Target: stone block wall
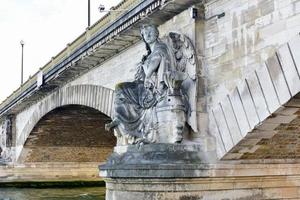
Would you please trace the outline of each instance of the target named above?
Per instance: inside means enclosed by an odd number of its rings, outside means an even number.
[[[208,99],[209,127],[210,132],[219,140],[217,133],[222,134],[223,146],[218,144],[216,149],[219,157],[223,157],[225,153],[238,143],[244,136],[278,108],[269,107],[278,101],[268,102],[269,110],[265,112],[261,110],[265,103],[259,100],[259,90],[254,90],[255,92],[251,94],[247,93],[249,89],[253,91],[256,83],[249,80],[256,80],[255,76],[262,78],[261,70],[268,66],[270,73],[277,70],[279,65],[275,54],[281,55],[280,48],[297,35],[300,31],[300,1],[286,0],[213,0],[205,4],[205,24],[204,39],[205,43],[204,54],[205,55],[204,66],[207,74],[207,95]],[[270,74],[275,81],[275,86],[280,81],[280,86],[286,87],[277,91],[280,93],[287,91],[286,86],[282,83],[284,79],[282,75],[276,75],[276,77]],[[236,101],[234,97],[243,98],[243,103],[244,111],[248,117],[247,120],[239,118],[239,114],[243,112],[242,106]],[[280,98],[288,98],[281,102],[282,105],[292,96],[288,95],[280,95]],[[248,121],[249,128],[245,131],[242,122]],[[235,109],[235,117],[226,106],[226,105]],[[253,102],[258,103],[259,109],[253,107]],[[238,128],[231,126],[236,124],[237,121]],[[232,105],[223,103],[229,101]],[[261,80],[266,81],[265,75]],[[297,79],[296,74],[291,75]],[[292,72],[287,71],[289,76]],[[228,116],[225,120],[223,116]],[[273,57],[274,62],[271,63]],[[232,124],[230,120],[234,121]]]
[[[112,89],[113,89],[117,83],[129,81],[133,81],[136,70],[137,65],[141,60],[143,56],[147,53],[146,51],[145,44],[141,41],[131,46],[127,49],[98,66],[71,82],[66,85],[83,85],[81,84],[100,85]],[[160,37],[161,38],[165,37],[170,31],[177,31],[181,32],[189,37],[195,43],[195,21],[189,15],[189,10],[186,10],[160,26],[159,25]]]
[[[208,83],[208,93],[210,105],[213,106],[222,100],[226,94],[232,92],[239,83],[253,73],[256,68],[268,58],[273,55],[278,47],[288,41],[300,32],[300,0],[211,0],[205,6],[205,13],[207,21],[205,23],[205,66],[207,71]],[[226,16],[219,18],[215,16],[224,12]]]
[[[1,176],[0,183],[19,182],[20,184],[28,182],[50,182],[65,181],[69,182],[74,181],[97,181],[101,180],[98,174],[99,173],[98,168],[99,162],[84,162],[86,163],[78,162],[37,162],[35,163],[27,163],[11,165],[4,166],[0,165]],[[2,199],[1,192],[4,190],[1,190],[0,195]]]

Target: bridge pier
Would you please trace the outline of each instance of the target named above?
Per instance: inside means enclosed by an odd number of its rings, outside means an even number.
[[[299,199],[298,193],[300,188],[299,176],[294,173],[300,169],[298,164],[220,164],[198,165],[194,171],[195,177],[173,177],[165,178],[161,177],[143,178],[134,177],[130,178],[105,178],[107,190],[106,199],[113,200],[133,200],[137,199],[150,200],[194,200],[203,199],[207,200],[226,199],[247,199],[251,200],[266,199]]]
[[[3,119],[0,125],[0,164],[5,165],[12,163],[16,160],[15,157],[16,137],[16,128],[15,115],[9,115],[4,118]]]
[[[100,176],[103,177],[106,183],[106,200],[113,200],[190,200],[207,199],[211,200],[220,199],[279,199],[298,198],[298,192],[300,188],[300,176],[294,173],[300,171],[300,164],[296,164],[297,160],[292,160],[284,162],[272,159],[263,161],[255,160],[251,162],[235,161],[221,161],[214,160],[215,156],[213,152],[206,150],[204,145],[159,144],[151,144],[139,147],[131,145],[129,146],[119,146],[115,147],[114,152],[105,165],[99,166],[100,172]]]
[[[114,148],[114,152],[110,157],[105,165],[99,166],[100,172],[100,176],[103,177],[106,182],[107,191],[106,194],[106,199],[111,200],[118,200],[163,199],[167,195],[169,199],[175,200],[185,198],[183,197],[189,198],[190,193],[187,188],[193,183],[193,177],[203,177],[208,176],[205,171],[200,169],[208,167],[207,163],[216,161],[216,156],[214,151],[207,151],[205,145],[193,144],[149,144],[144,146],[129,145],[127,146],[118,146]],[[175,194],[180,193],[181,195]]]

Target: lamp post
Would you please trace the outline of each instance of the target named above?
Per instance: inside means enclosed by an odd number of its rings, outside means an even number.
[[[21,61],[21,86],[23,83],[23,58],[24,44],[25,44],[23,40],[20,41],[20,42],[22,50]]]
[[[90,27],[90,0],[88,0],[88,27]]]
[[[112,9],[106,10],[105,6],[102,4],[100,4],[98,8],[98,9],[100,13],[105,12],[118,12],[123,11],[127,11],[130,9],[114,9],[116,10]]]

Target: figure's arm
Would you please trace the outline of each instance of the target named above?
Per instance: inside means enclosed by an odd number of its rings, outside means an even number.
[[[151,88],[155,85],[153,81],[152,79],[151,81],[151,77],[154,72],[157,71],[158,68],[161,60],[161,57],[158,53],[157,55],[153,55],[149,61],[148,60],[147,65],[143,65],[143,67],[145,74],[144,86],[147,88]]]
[[[145,74],[143,69],[143,65],[140,63],[137,67],[137,71],[134,77],[135,80],[139,80],[144,81],[145,77]]]
[[[159,54],[155,54],[157,55],[152,56],[148,63],[146,64],[148,65],[143,65],[143,67],[145,74],[145,78],[148,79],[149,79],[154,72],[157,71],[158,68],[161,61],[161,56]]]

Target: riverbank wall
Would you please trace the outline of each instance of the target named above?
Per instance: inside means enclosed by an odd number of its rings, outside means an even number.
[[[29,163],[0,166],[0,187],[49,187],[56,186],[61,187],[66,186],[95,186],[104,185],[103,181],[99,178],[98,171],[98,167],[99,163],[91,162],[82,163],[66,162],[48,163],[42,162],[44,163]]]

